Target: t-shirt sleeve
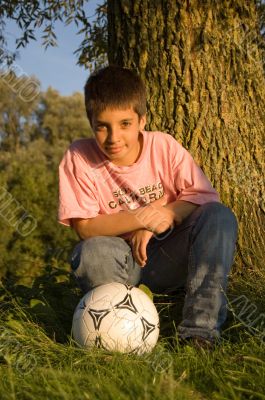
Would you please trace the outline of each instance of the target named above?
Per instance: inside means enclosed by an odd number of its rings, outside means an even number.
[[[220,201],[218,193],[216,191],[212,186],[209,180],[195,161],[189,152],[179,143],[173,138],[174,142],[171,147],[172,151],[171,156],[173,172],[174,186],[177,194],[176,200],[182,200],[201,205],[205,203],[214,201],[218,202]]]
[[[99,212],[99,205],[97,199],[97,190],[89,176],[89,167],[86,168],[85,163],[74,151],[69,148],[61,161],[59,167],[59,197],[58,218],[58,222],[64,225],[71,226],[71,218],[92,218],[97,216]]]

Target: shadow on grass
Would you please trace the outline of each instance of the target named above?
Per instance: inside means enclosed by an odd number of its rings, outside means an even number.
[[[164,338],[171,338],[175,336],[176,332],[176,328],[182,320],[182,310],[184,305],[185,295],[186,293],[184,289],[180,289],[175,292],[169,295],[154,295],[154,303],[158,311],[160,319],[160,336]]]
[[[11,304],[8,300],[15,300],[23,309],[30,318],[39,325],[40,325],[47,335],[57,342],[62,343],[66,343],[71,335],[72,318],[76,306],[82,296],[81,291],[77,288],[74,279],[68,270],[47,266],[42,275],[36,278],[32,283],[31,287],[20,284],[9,278],[3,279],[3,288],[0,294],[1,299],[5,296],[5,303],[11,313],[15,311],[11,309]]]

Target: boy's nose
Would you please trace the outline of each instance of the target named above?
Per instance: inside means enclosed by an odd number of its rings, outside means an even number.
[[[120,140],[120,134],[117,129],[113,130],[115,129],[110,129],[108,133],[107,143],[108,142],[110,144],[114,144],[119,142]]]

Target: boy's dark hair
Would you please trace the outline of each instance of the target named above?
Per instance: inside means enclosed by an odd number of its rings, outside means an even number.
[[[146,112],[146,93],[144,84],[139,76],[129,69],[113,65],[101,69],[93,73],[88,79],[84,88],[86,113],[90,123],[92,123],[92,119],[108,107],[113,108],[123,109],[132,107],[134,111],[138,114],[139,118],[143,116]]]

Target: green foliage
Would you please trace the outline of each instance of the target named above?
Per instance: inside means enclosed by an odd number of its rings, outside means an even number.
[[[43,135],[49,143],[53,145],[57,143],[61,140],[65,140],[71,142],[78,137],[87,137],[90,133],[89,123],[86,114],[83,97],[81,93],[77,92],[70,96],[60,96],[59,92],[49,87],[46,92],[42,94],[39,105],[38,112],[38,125],[36,135],[39,135],[39,131],[41,131]]]
[[[23,76],[17,77],[14,71],[9,72],[4,70],[0,71],[0,137],[2,149],[9,151],[16,151],[24,142],[24,144],[28,142],[30,133],[34,124],[34,112],[38,104],[39,84],[38,80],[36,78]],[[19,74],[21,71],[15,71]]]
[[[0,277],[8,276],[10,280],[30,285],[35,277],[40,275],[48,262],[57,267],[69,268],[69,256],[75,243],[79,240],[74,231],[61,225],[57,221],[58,199],[58,168],[61,158],[71,142],[78,138],[91,136],[91,132],[85,113],[82,96],[79,92],[67,97],[60,96],[55,90],[50,88],[30,104],[24,104],[18,93],[13,93],[10,87],[0,80],[1,89],[0,102],[0,116],[1,138],[0,165],[1,169],[0,182],[0,230],[6,234],[0,236],[0,248],[1,252],[0,267]],[[16,132],[17,136],[16,141],[11,140],[8,128],[9,120],[9,109],[13,112],[21,126]],[[26,217],[31,220],[32,228],[23,234],[26,224],[22,222]],[[26,119],[28,130],[24,129]]]
[[[58,159],[54,160],[46,156],[53,156],[53,152],[48,143],[43,139],[37,139],[25,148],[20,149],[17,153],[15,158],[11,158],[11,154],[1,154],[1,160],[4,167],[2,186],[12,196],[10,202],[5,209],[1,212],[0,225],[2,231],[5,231],[5,235],[2,241],[2,256],[0,262],[0,269],[2,274],[6,273],[12,278],[30,282],[31,278],[39,274],[43,267],[45,259],[48,253],[48,248],[65,247],[71,248],[70,243],[75,237],[74,233],[58,224],[57,219],[58,195]],[[21,235],[18,226],[18,222],[25,211],[29,214],[35,222],[36,227],[25,236]],[[5,218],[8,211],[9,218]],[[4,204],[2,200],[2,209]]]

